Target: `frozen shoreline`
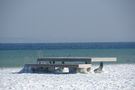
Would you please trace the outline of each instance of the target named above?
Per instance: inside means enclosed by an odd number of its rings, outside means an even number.
[[[99,74],[96,74],[92,72],[89,74],[34,74],[28,73],[16,74],[22,69],[20,68],[0,68],[0,90],[31,90],[29,89],[36,90],[75,90],[135,90],[135,64],[117,64],[115,65],[105,65],[104,68],[104,72]],[[94,69],[98,66],[93,66],[92,70],[93,69]]]

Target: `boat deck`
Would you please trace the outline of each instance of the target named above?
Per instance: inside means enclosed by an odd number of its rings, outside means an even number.
[[[74,65],[68,64],[25,64],[25,66],[30,67],[28,66],[33,67],[78,67],[80,65],[78,64],[79,65],[72,64]]]
[[[41,71],[45,72],[43,71],[53,72],[57,70],[56,68],[59,68],[59,70],[66,68],[69,68],[69,71],[76,71],[83,72],[85,73],[90,72],[91,67],[91,63],[94,62],[98,62],[102,63],[102,68],[103,66],[103,62],[113,62],[117,61],[117,58],[112,57],[110,58],[99,58],[83,57],[47,57],[43,58],[38,58],[37,60],[37,64],[25,64],[26,69],[24,70],[28,71],[30,68],[31,70],[29,71],[35,72]],[[69,63],[70,61],[70,65]]]

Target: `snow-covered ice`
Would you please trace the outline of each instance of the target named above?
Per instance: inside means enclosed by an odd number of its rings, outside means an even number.
[[[135,90],[135,64],[115,64],[113,65],[105,65],[104,68],[104,72],[99,74],[97,74],[93,72],[89,73],[90,74],[78,74],[80,73],[74,74],[44,74],[26,73],[19,74],[16,72],[18,72],[22,69],[20,68],[0,68],[0,90]],[[92,69],[92,71],[97,67],[98,66],[93,66]]]

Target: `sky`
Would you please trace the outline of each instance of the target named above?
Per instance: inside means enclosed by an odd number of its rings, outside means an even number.
[[[135,0],[0,0],[0,43],[38,43],[59,42],[135,42]]]

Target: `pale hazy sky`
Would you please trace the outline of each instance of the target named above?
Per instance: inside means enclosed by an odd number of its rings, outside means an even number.
[[[128,41],[129,42],[135,42],[135,0],[92,0],[94,1],[88,0],[0,0],[0,42],[121,42],[119,41],[124,42]]]

